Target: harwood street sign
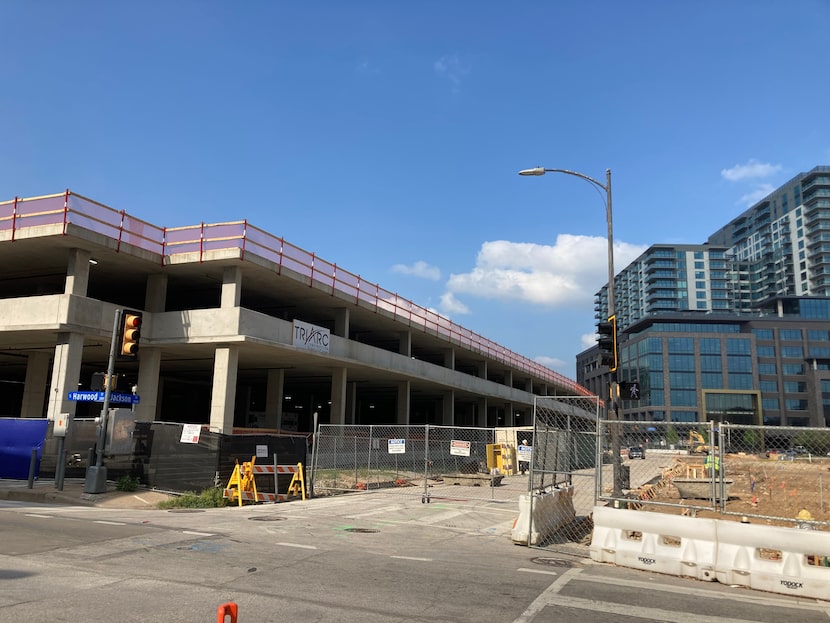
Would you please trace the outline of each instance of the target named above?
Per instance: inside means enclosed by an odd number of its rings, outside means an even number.
[[[105,396],[105,392],[101,391],[74,391],[68,393],[68,400],[82,402],[104,402]],[[128,394],[111,392],[110,397],[110,403],[117,404],[138,404],[141,398],[136,394]]]

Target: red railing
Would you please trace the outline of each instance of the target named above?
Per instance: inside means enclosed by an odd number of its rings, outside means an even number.
[[[200,262],[204,260],[206,254],[225,249],[239,249],[243,259],[250,254],[272,262],[278,267],[278,275],[284,267],[309,279],[309,285],[321,284],[332,293],[345,294],[357,304],[361,302],[392,315],[395,319],[415,329],[441,336],[449,341],[580,395],[592,395],[590,391],[568,378],[454,323],[449,319],[386,290],[317,256],[250,224],[247,220],[170,228],[161,228],[67,190],[60,194],[29,198],[20,198],[0,203],[0,232],[10,232],[10,239],[15,240],[15,233],[25,228],[63,224],[65,234],[68,223],[101,234],[117,241],[118,249],[124,244],[157,254],[165,264],[172,255],[189,254]]]

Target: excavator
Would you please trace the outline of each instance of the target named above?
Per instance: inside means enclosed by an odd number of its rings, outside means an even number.
[[[689,430],[689,452],[695,454],[709,454],[711,447],[703,436],[695,430]],[[714,449],[716,453],[718,450],[717,445]]]

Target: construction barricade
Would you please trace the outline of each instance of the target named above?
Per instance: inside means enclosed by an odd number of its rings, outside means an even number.
[[[606,562],[637,569],[674,575],[691,577],[706,581],[714,581],[717,548],[715,520],[662,514],[606,507],[595,507],[593,515],[594,528],[590,550],[591,558],[598,562]]]
[[[245,501],[257,503],[262,502],[280,502],[289,500],[293,496],[301,496],[302,500],[306,500],[306,493],[302,463],[294,465],[256,465],[256,457],[252,457],[251,461],[240,464],[237,460],[234,470],[223,493],[223,497],[229,499],[231,503],[237,502],[240,507]],[[269,493],[258,491],[255,479],[256,474],[265,475],[272,475],[274,479],[274,493]],[[277,478],[278,474],[293,474],[287,494],[280,494],[277,489]]]
[[[521,495],[519,499],[519,517],[514,521],[511,538],[514,543],[524,545],[539,545],[543,543],[557,530],[575,519],[575,510],[573,502],[574,485],[568,485],[549,489],[542,492],[535,492]]]
[[[830,533],[816,530],[761,525],[724,521],[718,521],[717,530],[718,549],[716,571],[718,581],[726,584],[745,586],[752,589],[797,596],[824,599],[830,598]]]

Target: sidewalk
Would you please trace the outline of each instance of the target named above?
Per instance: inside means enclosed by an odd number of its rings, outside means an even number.
[[[115,483],[107,482],[107,492],[96,494],[84,493],[84,479],[65,479],[62,491],[57,490],[54,479],[35,480],[30,490],[27,480],[0,479],[0,500],[18,501],[45,504],[77,505],[90,507],[132,509],[156,509],[159,502],[169,499],[174,496],[167,493],[139,488],[137,491],[127,492],[116,490]]]

